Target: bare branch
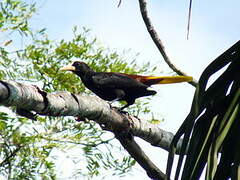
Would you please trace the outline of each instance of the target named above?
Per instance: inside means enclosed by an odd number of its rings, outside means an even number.
[[[58,142],[58,143],[62,143],[67,144],[65,143],[79,145],[87,146],[96,147],[102,144],[106,144],[110,142],[110,141],[114,139],[114,138],[109,139],[104,141],[102,141],[98,143],[84,143],[78,142],[71,140],[64,140],[56,138],[50,138],[46,136],[41,135],[39,136],[38,137],[47,141]]]
[[[168,151],[172,141],[172,139],[174,135],[173,133],[166,131],[160,128],[156,125],[152,124],[147,121],[140,119],[137,117],[129,116],[128,118],[130,122],[130,129],[134,136],[141,137],[139,138],[143,139],[148,142],[152,145],[158,147],[159,147],[167,151]],[[182,143],[181,139],[177,145],[176,155],[177,153],[178,155]]]
[[[135,141],[133,138],[134,137],[128,137],[127,139],[125,135],[122,136],[121,134],[117,133],[115,133],[116,138],[119,140],[122,145],[129,153],[139,164],[146,172],[151,179],[162,180],[166,179],[166,175],[159,169],[153,163],[147,156],[141,148]]]
[[[168,56],[166,52],[162,42],[154,28],[153,24],[151,22],[150,18],[149,18],[146,6],[147,5],[146,0],[139,0],[139,2],[141,14],[147,29],[153,41],[162,55],[163,57],[163,58],[170,68],[179,75],[182,75],[187,76],[187,74],[182,71],[174,65]],[[191,81],[193,82],[188,82],[195,87],[197,86],[197,81],[195,80]]]
[[[188,17],[187,31],[187,39],[189,39],[190,26],[191,18],[192,4],[192,0],[190,0],[189,6]]]
[[[111,107],[107,102],[95,96],[88,96],[80,94],[72,94],[68,92],[63,92],[47,93],[41,90],[36,86],[19,83],[12,81],[0,81],[0,105],[9,106],[21,107],[21,108],[29,111],[33,111],[38,114],[42,115],[51,116],[71,116],[85,118],[92,120],[100,124],[100,125],[104,130],[113,131],[119,130],[130,131],[132,135],[141,138],[155,146],[162,148],[168,151],[173,137],[173,133],[165,131],[160,128],[156,125],[149,123],[149,122],[131,115],[120,112],[116,109]],[[177,152],[181,148],[181,140],[177,148]]]
[[[165,131],[155,125],[123,112],[111,107],[107,102],[97,97],[78,94],[72,94],[68,92],[63,92],[47,93],[43,91],[36,86],[23,84],[24,83],[18,83],[14,81],[0,81],[0,105],[9,106],[14,106],[25,110],[26,111],[33,111],[37,114],[51,116],[69,116],[80,117],[80,119],[86,118],[97,122],[105,130],[120,134],[123,132],[143,139],[155,146],[160,147],[168,151],[173,138],[173,134]],[[126,139],[118,138],[124,147],[137,161],[147,172],[147,174],[155,179],[163,179],[165,176],[149,159],[140,148],[135,141]],[[178,153],[181,146],[181,141],[177,148]]]
[[[117,7],[119,8],[122,2],[122,0],[119,0],[118,6]]]

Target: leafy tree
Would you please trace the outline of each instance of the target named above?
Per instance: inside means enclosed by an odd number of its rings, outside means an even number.
[[[97,39],[91,37],[89,30],[84,28],[80,31],[75,26],[73,29],[73,39],[69,41],[62,40],[58,41],[54,41],[48,38],[45,29],[35,30],[31,27],[29,21],[36,11],[37,3],[30,4],[23,1],[13,0],[0,1],[0,15],[1,19],[0,26],[6,38],[2,37],[4,40],[3,45],[0,49],[1,68],[0,73],[1,79],[10,79],[22,82],[28,82],[38,85],[46,92],[63,91],[68,91],[74,93],[84,92],[90,94],[80,82],[78,78],[72,74],[59,72],[60,67],[75,59],[82,59],[97,71],[111,71],[131,73],[153,72],[154,68],[150,68],[150,64],[148,63],[139,68],[135,62],[134,58],[127,61],[117,52],[97,45]],[[108,169],[112,169],[113,174],[123,174],[129,171],[135,162],[130,156],[125,153],[118,158],[108,149],[115,149],[118,153],[122,148],[115,145],[113,136],[101,130],[97,124],[93,122],[86,123],[76,122],[75,118],[47,117],[38,117],[36,121],[15,115],[8,110],[4,110],[8,113],[1,113],[0,127],[1,131],[0,162],[1,175],[6,176],[10,179],[33,179],[40,176],[45,179],[54,179],[57,177],[56,172],[56,166],[54,162],[54,158],[51,154],[57,151],[67,151],[64,149],[74,149],[81,152],[81,156],[74,160],[78,163],[83,157],[86,162],[81,169],[76,169],[76,175],[80,174],[84,176],[90,177],[98,175],[101,170]],[[147,105],[140,101],[130,110],[137,115],[141,112],[149,112]],[[20,37],[23,38],[24,46],[19,48],[17,42]],[[18,112],[17,108],[13,110]]]
[[[91,178],[111,169],[113,175],[123,176],[130,171],[136,160],[144,169],[150,178],[157,179],[165,179],[170,177],[174,154],[180,154],[175,176],[177,180],[182,170],[182,179],[198,179],[201,175],[205,166],[207,166],[206,179],[237,179],[239,175],[239,144],[238,140],[239,108],[239,72],[240,42],[238,42],[209,65],[204,71],[198,83],[194,80],[191,84],[197,87],[190,112],[175,136],[168,132],[164,131],[147,121],[141,120],[137,117],[141,112],[149,113],[148,103],[139,101],[126,113],[120,112],[109,106],[106,102],[90,96],[90,92],[82,85],[76,77],[71,74],[64,74],[58,71],[59,67],[75,59],[82,59],[97,71],[114,71],[130,73],[151,73],[156,69],[148,63],[140,67],[135,64],[134,58],[127,61],[118,52],[98,46],[96,38],[92,38],[88,29],[84,28],[79,32],[78,27],[73,28],[73,39],[69,41],[64,40],[54,41],[48,38],[45,29],[35,30],[31,27],[29,21],[36,10],[37,3],[32,4],[19,0],[5,0],[0,2],[0,27],[4,35],[1,49],[0,74],[1,79],[11,79],[15,81],[0,81],[0,103],[6,106],[11,106],[11,111],[3,106],[0,115],[0,177],[6,177],[10,179],[57,179],[59,173],[54,154],[61,155],[68,151],[73,150],[78,153],[77,157],[72,157],[74,162],[79,166],[71,176]],[[166,175],[153,164],[134,140],[133,135],[141,138],[155,146],[163,148],[170,151]],[[184,75],[184,73],[173,65],[166,53],[162,44],[149,18],[147,13],[145,0],[139,0],[142,16],[148,30],[154,42],[170,67],[178,74]],[[226,69],[212,85],[207,88],[209,78],[216,72],[225,67]],[[122,148],[117,145],[118,140],[131,156],[121,152]],[[19,47],[17,42],[20,38],[24,39],[24,46]],[[71,117],[62,117],[62,115],[79,116],[75,119]],[[70,103],[75,103],[79,107],[72,107]],[[87,96],[79,95],[78,92],[84,92]],[[37,113],[45,116],[36,116],[33,111]],[[79,106],[78,101],[84,104]],[[36,86],[26,85],[30,83]],[[84,115],[83,119],[78,115]],[[113,132],[114,136],[107,131]],[[183,162],[184,166],[181,170]]]

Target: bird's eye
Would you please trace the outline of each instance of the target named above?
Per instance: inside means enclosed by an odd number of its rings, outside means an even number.
[[[75,62],[71,65],[74,66],[79,66],[79,63],[77,62]]]

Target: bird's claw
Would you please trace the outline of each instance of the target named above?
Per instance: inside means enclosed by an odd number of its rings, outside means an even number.
[[[76,121],[81,122],[86,122],[87,120],[87,119],[83,117],[77,116],[75,119]]]
[[[37,121],[37,114],[35,114],[28,110],[20,108],[16,108],[16,113],[19,115],[32,120],[35,121]]]
[[[126,114],[130,114],[126,111],[122,110],[122,108],[112,106],[109,108],[117,110],[118,112],[128,115]]]

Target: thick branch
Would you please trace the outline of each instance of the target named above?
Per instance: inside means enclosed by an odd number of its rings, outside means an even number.
[[[173,137],[173,133],[165,131],[161,129],[157,126],[148,122],[149,121],[141,120],[134,116],[128,114],[124,114],[113,108],[111,108],[107,102],[97,97],[93,96],[88,96],[80,94],[72,94],[68,92],[63,92],[47,93],[41,90],[36,86],[19,83],[12,81],[0,81],[0,105],[9,106],[14,106],[18,108],[25,109],[29,111],[33,111],[40,115],[53,116],[71,116],[91,119],[92,120],[100,124],[104,129],[109,131],[124,130],[130,131],[132,135],[141,138],[155,146],[160,147],[168,151]],[[177,148],[177,153],[181,146],[181,141]]]
[[[133,136],[137,136],[145,140],[155,146],[158,146],[166,150],[169,150],[170,144],[173,138],[173,134],[162,130],[157,126],[126,113],[121,112],[115,108],[111,108],[109,104],[100,98],[91,96],[86,96],[79,94],[73,94],[66,92],[47,93],[43,91],[36,86],[23,84],[24,83],[18,83],[14,81],[0,81],[0,105],[9,106],[14,106],[27,112],[29,111],[33,111],[37,114],[51,116],[71,116],[90,119],[98,123],[104,129],[115,133],[118,132],[125,132]],[[139,163],[147,172],[150,177],[158,177],[155,179],[163,179],[164,175],[148,158],[140,148],[133,140],[129,142],[126,137],[126,140],[122,139],[120,141],[125,148]],[[177,149],[180,149],[181,141],[178,145]]]
[[[129,153],[140,165],[146,172],[151,179],[159,180],[163,180],[166,178],[165,174],[161,172],[161,170],[156,167],[153,163],[146,155],[142,150],[140,146],[137,144],[133,138],[134,137],[127,138],[123,135],[115,134],[116,138],[119,140],[122,145]]]
[[[163,44],[156,31],[154,28],[153,24],[151,22],[150,18],[149,18],[146,6],[147,5],[146,0],[139,0],[139,2],[141,14],[147,29],[153,41],[162,55],[163,57],[163,58],[170,68],[179,75],[183,75],[186,76],[186,73],[185,73],[175,66],[170,59],[167,54],[163,45]],[[193,82],[188,82],[195,87],[197,86],[197,81],[195,80],[191,81]]]
[[[79,94],[73,94],[66,92],[47,93],[41,90],[36,86],[28,85],[11,81],[0,81],[0,104],[6,106],[14,106],[29,111],[33,111],[40,115],[55,116],[72,116],[91,119],[98,123],[106,130],[114,132],[120,132],[124,131],[133,135],[133,136],[137,136],[145,140],[155,146],[158,146],[168,151],[173,137],[172,133],[162,130],[157,126],[133,116],[118,111],[117,109],[111,108],[108,103],[99,98],[91,96],[86,96]],[[147,172],[150,177],[164,177],[163,173],[151,162],[140,148],[134,141],[129,142],[122,139],[120,141],[133,158],[134,157]],[[180,142],[178,148],[180,149],[181,144]]]

